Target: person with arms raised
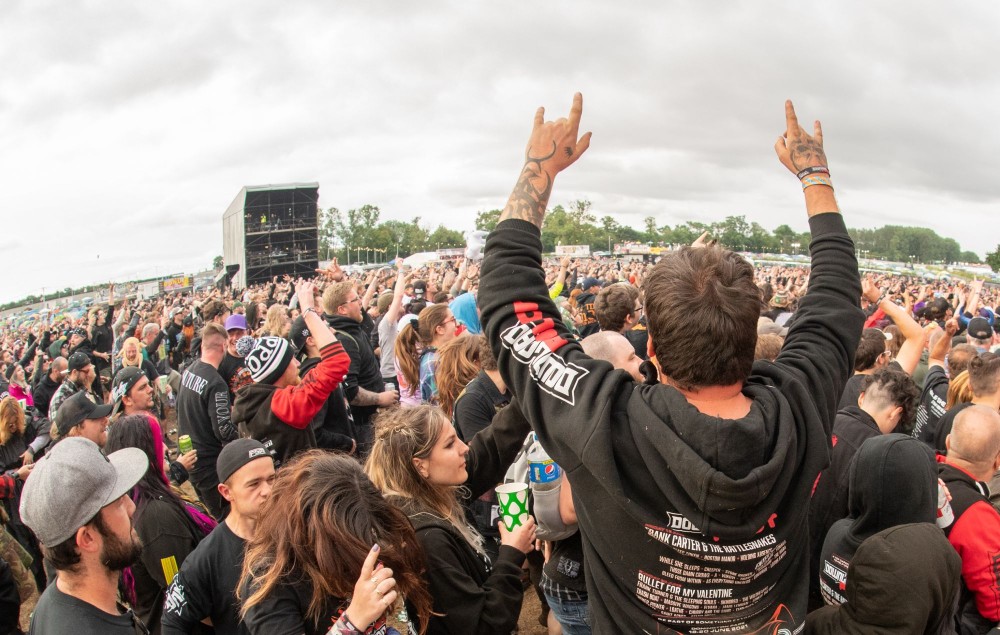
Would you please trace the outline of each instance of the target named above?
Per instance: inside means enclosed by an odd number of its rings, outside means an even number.
[[[578,343],[571,341],[545,286],[540,231],[555,177],[579,158],[590,145],[590,134],[578,136],[583,97],[576,95],[569,118],[545,123],[543,108],[537,112],[521,173],[497,226],[487,241],[479,298],[484,327],[505,380],[548,453],[568,474],[582,535],[592,629],[597,634],[678,631],[748,632],[768,628],[798,631],[806,615],[808,562],[807,501],[817,474],[830,463],[830,432],[837,403],[850,372],[864,317],[859,305],[861,288],[854,248],[836,204],[818,121],[811,136],[799,126],[791,101],[785,103],[786,131],[774,144],[780,163],[798,177],[810,222],[812,265],[808,285],[777,361],[753,363],[761,298],[751,265],[738,255],[715,246],[687,247],[667,254],[643,279],[650,354],[659,369],[661,384],[638,387],[632,377],[584,354]]]

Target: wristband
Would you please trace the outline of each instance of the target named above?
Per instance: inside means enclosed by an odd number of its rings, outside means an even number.
[[[833,189],[832,183],[829,178],[818,176],[809,176],[801,180],[803,190],[811,186],[818,185],[824,185]]]
[[[320,315],[316,310],[314,307],[310,307],[306,309],[302,312],[307,313],[312,312],[318,316]]]
[[[805,168],[797,173],[797,178],[801,180],[807,176],[818,173],[823,174],[830,175],[829,169],[825,166],[814,166]]]

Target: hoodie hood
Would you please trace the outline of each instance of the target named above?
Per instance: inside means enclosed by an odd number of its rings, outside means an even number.
[[[749,414],[740,419],[730,420],[702,414],[675,389],[666,385],[637,386],[627,406],[629,423],[637,441],[637,449],[651,476],[643,486],[654,488],[706,535],[736,540],[749,538],[768,522],[795,483],[797,471],[789,463],[802,463],[805,453],[799,442],[804,436],[785,399],[781,399],[773,386],[749,383],[742,392],[753,400]],[[642,492],[627,492],[642,501]],[[657,522],[651,517],[643,522]]]
[[[847,604],[824,607],[808,615],[806,631],[820,635],[859,635],[877,633],[908,635],[921,634],[954,634],[954,620],[961,588],[961,558],[934,523],[919,522],[890,528],[873,535],[861,544],[851,562],[846,584]]]
[[[849,476],[849,508],[851,523],[845,539],[856,548],[867,538],[885,529],[902,524],[922,522],[935,523],[938,491],[936,466],[933,453],[927,445],[912,437],[895,433],[867,439],[862,445],[851,464]]]
[[[251,383],[241,388],[238,393],[231,412],[233,424],[244,424],[252,435],[256,432],[252,423],[255,417],[259,415],[263,424],[269,419],[270,407],[268,400],[278,388],[272,384]]]
[[[450,309],[458,321],[465,326],[470,334],[477,335],[482,333],[482,328],[480,322],[475,296],[471,293],[463,293],[450,303]]]

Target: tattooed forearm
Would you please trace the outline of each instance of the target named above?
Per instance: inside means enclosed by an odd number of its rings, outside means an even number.
[[[553,157],[557,150],[556,144],[553,143],[551,152],[544,157],[534,157],[527,153],[524,167],[499,220],[516,219],[526,220],[541,228],[548,200],[552,191],[553,179],[541,166],[543,162]]]

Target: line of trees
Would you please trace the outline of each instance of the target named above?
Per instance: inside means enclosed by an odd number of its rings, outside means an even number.
[[[319,228],[319,253],[322,260],[337,256],[343,264],[367,259],[374,261],[383,262],[399,256],[404,257],[414,253],[439,249],[464,247],[466,241],[462,232],[448,228],[441,224],[432,229],[421,223],[421,217],[417,216],[410,221],[392,220],[380,221],[381,211],[377,205],[368,204],[344,212],[334,207],[320,211]]]
[[[809,232],[797,232],[785,223],[770,231],[756,222],[748,221],[744,215],[731,215],[715,223],[688,222],[676,225],[658,225],[656,217],[645,217],[642,230],[622,224],[607,214],[599,219],[591,211],[591,201],[577,199],[566,206],[558,205],[546,213],[541,240],[546,251],[554,251],[556,245],[589,245],[592,251],[610,251],[615,243],[634,242],[662,245],[689,244],[705,231],[731,249],[756,253],[807,254],[810,238]],[[963,251],[954,239],[942,237],[927,228],[888,225],[877,229],[849,229],[861,257],[905,262],[980,263],[978,255],[970,251]],[[498,221],[502,210],[496,209],[477,213],[476,229],[492,230]]]

